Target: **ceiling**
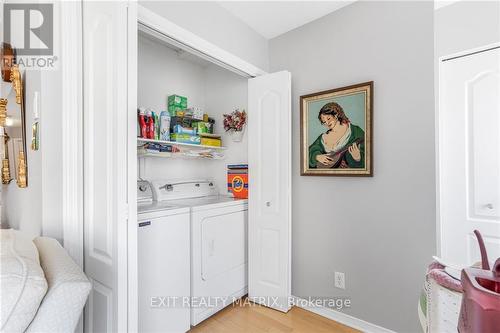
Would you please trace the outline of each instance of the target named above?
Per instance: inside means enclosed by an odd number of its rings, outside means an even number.
[[[217,1],[218,4],[230,12],[249,26],[265,38],[270,39],[294,29],[328,14],[354,2],[355,1],[343,1],[340,0],[336,1]]]

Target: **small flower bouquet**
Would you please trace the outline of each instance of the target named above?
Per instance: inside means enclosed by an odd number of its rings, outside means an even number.
[[[244,127],[246,123],[246,114],[245,110],[236,109],[230,114],[225,114],[223,115],[224,119],[223,121],[225,132],[231,131],[237,131],[235,132],[243,131]]]

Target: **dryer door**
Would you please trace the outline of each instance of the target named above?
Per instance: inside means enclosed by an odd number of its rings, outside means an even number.
[[[200,222],[201,248],[201,279],[208,282],[220,276],[236,270],[242,270],[246,273],[247,256],[246,239],[246,232],[247,228],[246,224],[247,216],[247,212],[243,210],[238,210],[222,214],[214,214],[203,217]],[[246,284],[246,276],[243,274],[239,285],[237,290],[242,289]]]
[[[191,324],[196,325],[207,318],[247,293],[247,277],[248,273],[247,266],[247,204],[243,204],[211,209],[193,210],[191,217],[191,240],[192,244],[191,287],[192,306],[191,311]]]

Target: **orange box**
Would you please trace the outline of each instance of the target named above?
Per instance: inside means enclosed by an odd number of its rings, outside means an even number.
[[[248,198],[248,173],[228,173],[227,177],[228,185],[228,192],[231,192],[235,198],[246,199]]]

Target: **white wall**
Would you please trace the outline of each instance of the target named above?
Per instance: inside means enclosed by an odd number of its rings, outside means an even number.
[[[424,278],[426,267],[435,251],[434,102],[433,87],[433,2],[392,2],[357,2],[270,41],[270,71],[286,69],[292,72],[293,139],[292,284],[292,294],[301,297],[345,296],[351,299],[352,305],[345,313],[399,332],[421,332],[417,314],[417,302]],[[374,80],[373,143],[374,176],[370,178],[340,177],[312,177],[300,176],[299,97],[304,94],[370,81]],[[346,290],[334,288],[334,271],[346,272]]]
[[[42,235],[55,238],[62,243],[63,235],[63,211],[62,207],[63,197],[63,184],[62,180],[63,168],[62,160],[63,162],[62,142],[61,138],[62,132],[62,112],[72,112],[72,110],[62,110],[61,90],[61,72],[59,69],[54,71],[43,71],[41,77],[40,102],[40,145],[41,163],[39,167],[41,168],[42,190],[42,213],[41,217],[42,221]]]
[[[41,152],[34,152],[29,148],[31,142],[27,141],[27,148],[28,188],[19,188],[15,180],[7,185],[2,185],[2,225],[7,225],[13,228],[24,231],[31,236],[39,236],[42,232],[42,188],[41,165]],[[40,90],[40,73],[37,71],[28,71],[25,75],[26,84],[25,89],[26,130],[27,140],[31,139],[31,125],[33,122],[33,113],[28,111],[32,109],[33,93]],[[8,83],[2,82],[2,97],[6,92],[11,90]],[[9,99],[8,107],[15,103],[14,99]],[[11,177],[15,177],[16,171],[11,169]],[[14,152],[9,151],[10,155]]]
[[[264,70],[268,70],[268,41],[228,11],[213,1],[139,1],[139,4],[151,10],[204,39]]]
[[[62,116],[63,112],[74,112],[74,110],[62,110],[62,74],[61,67],[65,60],[61,55],[60,48],[62,43],[61,36],[61,3],[53,0],[54,6],[54,53],[58,58],[57,66],[52,70],[45,70],[41,71],[40,99],[40,140],[42,191],[42,210],[41,214],[42,222],[42,235],[55,238],[62,243],[63,237],[63,184],[62,177],[63,171],[62,126]]]
[[[27,70],[25,75],[26,129],[28,172],[28,187],[24,189],[18,188],[15,182],[3,187],[2,223],[7,223],[10,227],[25,231],[33,236],[42,235],[53,237],[62,241],[62,183],[61,179],[62,171],[62,150],[61,133],[62,129],[61,116],[61,76],[60,67],[56,66],[55,70]],[[34,151],[30,150],[31,138],[31,127],[34,121],[33,107],[35,91],[39,93],[40,127],[40,151]],[[57,2],[54,2],[54,55],[59,56],[60,36],[60,8]],[[59,62],[64,60],[59,58]]]
[[[188,106],[205,107],[205,97],[204,68],[199,65],[180,59],[175,51],[143,37],[139,37],[138,46],[138,106],[151,107],[156,113],[167,109],[167,96],[175,94],[188,97]],[[201,178],[205,177],[205,171],[200,162],[195,160],[151,158],[147,158],[145,163],[139,163],[139,169],[144,179],[176,179],[182,176],[189,178]]]
[[[215,132],[222,134],[223,145],[229,148],[225,151],[227,158],[223,160],[177,159],[148,158],[138,164],[142,171],[140,175],[145,179],[214,179],[221,193],[226,193],[226,165],[232,163],[247,163],[247,149],[246,132],[242,143],[234,143],[224,131],[222,123],[222,114],[231,112],[235,107],[246,108],[247,102],[247,79],[203,60],[198,60],[193,56],[180,55],[175,51],[164,45],[141,36],[139,40],[138,83],[138,105],[152,108],[157,112],[166,109],[168,95],[177,94],[188,97],[188,107],[194,106],[201,107],[211,117],[216,119]]]
[[[248,83],[247,79],[234,73],[214,65],[206,67],[205,74],[206,94],[205,98],[206,104],[206,110],[216,121],[214,132],[222,135],[222,139],[223,145],[228,149],[224,152],[226,156],[224,160],[215,160],[210,163],[210,172],[222,193],[227,193],[227,164],[244,164],[248,163],[248,134],[246,129],[241,142],[233,142],[230,135],[225,132],[223,125],[223,114],[227,114],[238,108],[247,110]]]

